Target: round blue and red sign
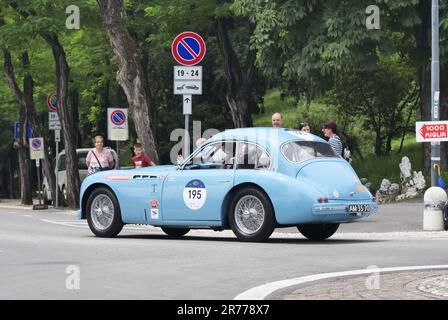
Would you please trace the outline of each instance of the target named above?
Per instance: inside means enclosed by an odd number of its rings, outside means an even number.
[[[56,93],[51,93],[53,94],[49,94],[47,98],[47,105],[50,111],[53,112],[57,112],[57,97]]]
[[[120,110],[114,110],[111,114],[111,121],[114,125],[119,126],[125,124],[126,118],[126,116],[124,112]]]
[[[41,140],[37,139],[33,139],[35,140],[32,140],[32,148],[35,149],[39,149],[41,146]]]
[[[180,64],[188,66],[192,66],[197,64],[204,58],[206,50],[206,46],[204,41],[202,37],[197,34],[193,32],[184,32],[176,36],[172,44],[172,54],[175,60]]]

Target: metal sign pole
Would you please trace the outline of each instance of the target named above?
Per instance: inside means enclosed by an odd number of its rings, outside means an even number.
[[[190,140],[189,131],[189,115],[187,114],[185,114],[185,132],[184,149],[184,159],[186,159],[189,155],[189,144]]]
[[[431,111],[432,121],[439,121],[439,95],[440,91],[439,74],[440,70],[439,57],[439,0],[432,0],[432,52],[431,75],[431,89],[432,109]],[[435,169],[435,165],[440,165],[440,142],[431,142],[431,186],[437,186],[437,173]]]
[[[56,155],[55,174],[56,181],[55,196],[55,208],[58,208],[59,204],[59,196],[58,198],[59,188],[58,170],[59,158],[59,143],[55,138],[56,142]],[[57,134],[56,131],[58,130],[55,130],[55,135]]]
[[[42,189],[40,173],[40,159],[44,159],[44,141],[42,137],[38,137],[36,138],[31,138],[29,139],[30,145],[30,159],[32,160],[36,160],[36,164],[38,184],[38,194],[39,204],[33,205],[33,210],[37,210],[48,209],[47,205],[42,205]]]
[[[42,205],[41,199],[42,199],[41,189],[40,168],[40,159],[36,159],[37,178],[38,180],[38,188],[39,198],[38,196],[39,201],[39,205]]]
[[[116,143],[116,147],[117,159],[116,167],[119,168],[119,157],[120,159],[119,152],[119,142],[117,139]]]
[[[183,95],[183,113],[185,117],[185,133],[184,148],[185,150],[184,155],[184,159],[185,159],[189,156],[190,152],[190,145],[189,124],[189,117],[192,113],[192,96],[190,95]]]

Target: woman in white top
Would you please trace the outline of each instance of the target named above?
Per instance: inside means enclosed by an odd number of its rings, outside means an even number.
[[[106,170],[114,167],[114,160],[112,154],[108,149],[104,148],[104,141],[103,137],[98,135],[94,138],[94,142],[95,148],[90,150],[86,158],[86,164],[88,169],[89,175],[102,170]]]

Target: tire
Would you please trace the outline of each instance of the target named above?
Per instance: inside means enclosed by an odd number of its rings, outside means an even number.
[[[120,233],[124,225],[121,219],[121,210],[118,201],[113,193],[108,189],[104,187],[99,187],[91,193],[88,199],[86,207],[86,216],[90,230],[98,237],[114,237]]]
[[[172,237],[181,237],[188,233],[191,230],[188,228],[177,228],[165,227],[161,227],[162,231],[166,234]]]
[[[265,193],[253,187],[238,190],[232,198],[229,208],[228,217],[229,225],[234,233],[240,241],[253,242],[262,242],[267,240],[273,232],[276,225],[276,221],[272,205]],[[247,206],[253,206],[248,208]]]
[[[299,232],[307,238],[311,240],[324,240],[332,236],[337,230],[340,224],[336,223],[330,223],[328,224],[311,224],[301,225],[297,226]]]
[[[46,187],[44,187],[43,190],[42,195],[43,193],[43,201],[44,205],[50,205],[52,201],[48,199],[48,193]]]

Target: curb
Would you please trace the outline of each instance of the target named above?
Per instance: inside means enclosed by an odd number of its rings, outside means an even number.
[[[233,300],[262,300],[269,299],[269,297],[280,291],[321,280],[325,280],[335,278],[355,276],[377,273],[387,273],[403,271],[412,271],[448,269],[448,265],[431,265],[427,266],[416,266],[396,267],[352,270],[339,272],[323,273],[311,275],[290,279],[271,282],[251,288],[237,295]]]

